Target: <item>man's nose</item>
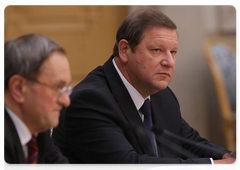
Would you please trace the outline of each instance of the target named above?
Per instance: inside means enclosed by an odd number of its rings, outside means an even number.
[[[162,65],[163,66],[171,68],[174,67],[175,63],[175,59],[171,53],[172,52],[167,52],[169,53],[166,53],[161,63]]]
[[[63,93],[62,96],[61,95],[58,99],[58,101],[62,106],[67,107],[70,105],[71,101],[69,96],[68,93]]]

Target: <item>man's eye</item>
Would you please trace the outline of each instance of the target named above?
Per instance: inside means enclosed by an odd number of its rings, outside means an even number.
[[[176,54],[178,52],[174,51],[171,51],[171,54]]]
[[[154,49],[154,52],[159,52],[161,50],[159,49]]]
[[[60,90],[64,88],[64,86],[62,85],[58,85],[53,87],[55,88],[53,89]]]

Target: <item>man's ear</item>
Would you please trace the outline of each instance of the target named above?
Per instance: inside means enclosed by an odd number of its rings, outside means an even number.
[[[121,60],[123,63],[127,63],[128,59],[127,51],[131,49],[130,48],[128,41],[124,39],[121,39],[119,42],[118,46],[119,56]]]
[[[23,94],[26,83],[26,79],[19,75],[13,75],[10,79],[8,85],[8,90],[12,97],[15,101],[15,102],[19,103],[23,103],[24,101],[24,96]]]

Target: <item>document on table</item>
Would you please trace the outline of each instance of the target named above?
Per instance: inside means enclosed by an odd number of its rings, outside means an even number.
[[[231,169],[234,170],[240,170],[240,164],[236,165],[213,165],[215,166],[209,165],[196,165],[180,166],[161,166],[153,168],[146,169],[149,170],[170,170],[168,169],[175,170],[175,169],[182,170],[190,169],[201,170],[205,170],[203,169],[212,170],[216,169],[221,170]]]

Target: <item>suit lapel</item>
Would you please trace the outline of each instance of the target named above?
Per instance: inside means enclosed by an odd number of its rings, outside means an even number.
[[[136,135],[137,136],[139,145],[144,153],[154,156],[154,153],[149,139],[143,123],[133,102],[131,97],[123,83],[114,66],[113,65],[112,61],[113,57],[111,57],[104,65],[104,71],[107,78],[113,95],[118,103],[118,104],[124,115],[128,121],[130,126],[129,129],[132,129]]]
[[[168,92],[172,91],[168,88],[164,90],[160,91],[155,94],[151,95],[151,100],[153,116],[153,126],[170,131],[177,134],[179,133],[179,129],[181,129],[181,118],[180,114],[179,109],[177,110],[175,109],[180,107],[176,106],[177,107],[173,106],[177,103],[176,99],[172,98],[173,94]],[[164,145],[168,146],[170,144],[165,142],[163,143],[159,142],[161,143],[158,143],[158,150],[159,156],[166,157],[174,157],[175,154],[172,152],[170,152],[169,148],[165,147],[164,146]],[[165,139],[167,138],[163,136],[165,135],[155,133],[156,139],[161,138]],[[173,126],[171,122],[176,122]],[[171,139],[167,139],[173,142],[173,139],[169,138]],[[157,142],[159,141],[158,139]]]
[[[164,106],[165,108],[163,101],[164,103],[164,100],[158,97],[161,97],[161,95],[158,95],[154,94],[156,95],[151,95],[151,102],[153,118],[153,125],[158,127],[161,128],[166,128],[167,126],[167,122],[162,120],[165,120],[164,111]]]
[[[155,94],[151,95],[151,100],[153,115],[154,120],[153,124],[158,127],[166,129],[174,133],[179,133],[179,129],[181,129],[181,115],[178,103],[176,99],[170,89],[168,87],[165,89],[160,91]],[[171,122],[173,122],[173,120],[177,123],[173,126]]]
[[[11,152],[12,156],[13,154],[15,159],[14,162],[15,163],[26,163],[25,157],[23,152],[22,145],[21,145],[19,137],[13,122],[12,121],[7,111],[5,110],[5,151],[6,149]],[[6,148],[7,145],[8,148]],[[13,159],[12,157],[11,159]],[[6,143],[7,142],[9,143]]]
[[[18,142],[15,146],[16,150],[16,153],[18,156],[19,163],[26,163],[25,157],[22,149],[22,145],[19,143]]]

